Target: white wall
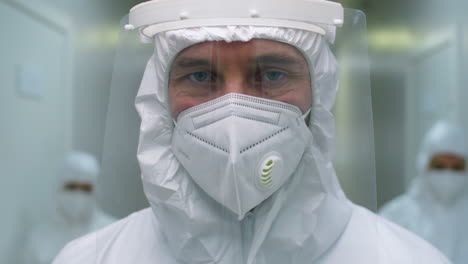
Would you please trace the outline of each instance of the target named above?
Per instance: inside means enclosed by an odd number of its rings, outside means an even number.
[[[53,204],[51,198],[56,186],[57,169],[68,151],[80,150],[92,153],[101,161],[115,48],[118,41],[119,21],[135,1],[121,1],[117,3],[112,0],[57,1],[53,0],[34,1],[22,0],[0,1],[0,15],[2,39],[0,46],[0,121],[2,125],[0,131],[0,161],[4,190],[0,192],[2,215],[0,222],[0,263],[16,263],[6,260],[15,254],[12,249],[21,249],[21,245],[16,244],[32,225],[37,223]],[[138,166],[133,166],[131,171],[122,180],[109,173],[103,174],[100,182],[104,184],[101,203],[106,211],[120,217],[124,216],[147,205],[141,186]],[[20,85],[30,78],[22,91]],[[25,76],[21,82],[18,76],[23,72]]]
[[[71,148],[72,142],[72,92],[69,76],[70,63],[67,21],[39,7],[27,8],[20,4],[10,4],[0,1],[0,9],[2,40],[0,52],[0,78],[1,82],[0,99],[0,121],[1,125],[0,148],[0,166],[2,170],[2,190],[0,196],[2,215],[0,222],[0,263],[5,263],[10,249],[10,244],[20,223],[27,220],[24,216],[36,216],[50,204],[49,196],[56,173],[56,166],[66,151]]]
[[[468,17],[466,14],[466,10],[468,10],[468,2],[464,0],[459,0],[458,3],[457,15],[457,19],[458,23],[456,28],[457,40],[457,51],[459,58],[458,62],[456,66],[457,68],[459,87],[458,105],[460,106],[460,118],[462,122],[464,128],[468,135],[468,116],[466,113],[468,98]]]
[[[372,89],[376,146],[377,190],[379,206],[405,191],[412,178],[416,176],[415,161],[423,135],[437,119],[451,119],[468,129],[468,119],[465,113],[465,98],[468,98],[467,85],[467,42],[462,41],[467,23],[465,12],[467,4],[465,0],[457,0],[445,2],[433,0],[387,2],[382,5],[376,0],[372,9],[379,13],[388,13],[385,21],[379,21],[380,17],[375,14],[371,14],[374,23],[370,25],[371,32],[384,32],[387,36],[384,48],[374,48],[372,56]],[[393,8],[387,10],[383,5],[389,5]]]
[[[450,26],[445,29],[451,34],[444,34],[441,36],[435,36],[436,40],[432,43],[424,45],[413,54],[409,64],[407,75],[408,86],[405,94],[406,112],[406,120],[405,125],[406,129],[405,140],[405,181],[408,185],[417,174],[416,167],[416,159],[419,152],[421,142],[424,136],[434,123],[441,119],[454,121],[460,123],[460,116],[463,112],[458,103],[458,96],[460,88],[458,81],[458,63],[460,58],[457,52],[457,36],[450,31]]]
[[[108,120],[108,112],[111,82],[113,74],[116,48],[119,42],[120,21],[136,1],[126,1],[104,0],[100,1],[90,0],[75,1],[71,0],[42,0],[55,7],[70,18],[75,26],[74,30],[73,99],[72,129],[73,133],[73,148],[94,154],[102,162],[106,162],[100,181],[102,185],[102,191],[99,196],[102,208],[117,217],[123,217],[136,210],[146,207],[147,202],[142,190],[139,167],[136,162],[137,137],[125,138],[118,142],[119,146],[125,145],[125,149],[120,148],[119,152],[134,153],[127,159],[122,160],[110,159],[104,154],[119,155],[112,149],[106,151],[103,147],[107,137],[114,137],[116,130],[105,131]],[[125,104],[117,107],[133,110],[132,116],[134,121],[131,125],[138,128],[139,120],[133,105],[135,92],[139,85],[139,80],[132,89],[134,93],[128,94]]]

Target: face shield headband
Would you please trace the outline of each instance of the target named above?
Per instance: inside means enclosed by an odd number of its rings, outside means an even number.
[[[129,21],[125,28],[131,30],[140,29],[142,40],[149,43],[157,33],[173,30],[200,27],[210,27],[238,25],[236,26],[280,27],[315,32],[326,36],[332,43],[334,39],[334,27],[343,25],[344,17],[344,12],[341,4],[320,0],[293,0],[289,1],[273,0],[245,0],[225,2],[214,0],[191,1],[177,0],[162,0],[158,1],[148,1],[133,7],[130,12]]]

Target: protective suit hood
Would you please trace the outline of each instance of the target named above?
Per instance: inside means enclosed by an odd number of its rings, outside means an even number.
[[[392,200],[382,207],[380,214],[390,220],[408,229],[426,240],[444,253],[455,263],[465,263],[468,258],[466,253],[467,237],[464,227],[468,217],[468,203],[466,187],[466,172],[451,172],[447,170],[429,170],[429,164],[433,156],[437,154],[454,154],[463,158],[467,157],[466,143],[461,127],[451,122],[442,120],[436,123],[427,133],[422,142],[416,166],[418,173],[412,181],[408,191]],[[453,194],[441,192],[455,192],[461,192],[456,198]],[[439,189],[433,189],[437,183]]]
[[[68,153],[59,172],[58,179],[58,183],[63,186],[64,183],[75,181],[73,182],[77,182],[88,183],[94,186],[97,184],[97,179],[99,175],[100,171],[99,165],[96,159],[90,154],[78,151],[75,151]]]
[[[443,120],[436,123],[428,132],[425,136],[421,146],[420,152],[418,158],[418,166],[417,168],[419,172],[424,172],[427,168],[431,158],[436,154],[444,153],[449,154],[454,154],[461,157],[466,158],[468,153],[468,150],[465,138],[461,128],[457,125],[451,122]]]
[[[230,263],[234,261],[250,263],[263,259],[268,263],[303,263],[306,259],[311,260],[323,253],[340,235],[349,220],[351,209],[339,185],[330,159],[334,133],[334,121],[330,110],[334,103],[337,87],[337,68],[336,61],[325,40],[322,36],[313,32],[281,28],[234,26],[227,27],[206,27],[176,30],[160,33],[154,37],[155,53],[148,63],[136,100],[136,107],[142,119],[138,155],[145,193],[174,255],[183,263]],[[196,185],[175,157],[171,148],[171,138],[173,130],[173,124],[168,105],[167,98],[168,71],[175,56],[186,47],[206,41],[249,41],[253,39],[270,39],[290,44],[299,49],[308,61],[313,82],[313,103],[309,127],[313,137],[313,144],[308,147],[296,171],[289,182],[255,209],[241,221],[209,197]]]
[[[435,193],[431,192],[431,188],[428,177],[430,173],[428,166],[434,155],[439,154],[451,154],[456,155],[465,159],[468,157],[468,150],[465,138],[462,129],[457,125],[452,122],[445,120],[441,120],[436,123],[427,133],[423,139],[417,161],[417,166],[418,176],[413,179],[410,186],[410,194],[417,199],[433,202],[437,202],[438,199],[435,197]]]

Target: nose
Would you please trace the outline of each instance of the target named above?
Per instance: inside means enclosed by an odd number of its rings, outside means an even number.
[[[255,92],[254,85],[253,81],[247,77],[249,74],[240,70],[236,70],[234,71],[230,71],[225,73],[222,83],[222,95],[232,93],[245,94],[245,95],[258,96]]]
[[[248,92],[247,82],[240,76],[230,76],[224,80],[223,89],[223,95],[226,94],[232,93],[247,94]]]

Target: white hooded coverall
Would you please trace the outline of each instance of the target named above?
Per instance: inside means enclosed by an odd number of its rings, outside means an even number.
[[[166,264],[205,263],[236,264],[242,263],[255,264],[356,263],[364,264],[387,263],[411,264],[416,263],[449,263],[444,256],[416,236],[361,207],[355,205],[346,198],[338,183],[331,160],[331,150],[334,140],[334,118],[331,113],[338,85],[337,63],[324,36],[309,31],[272,27],[248,26],[218,26],[173,30],[159,33],[154,37],[155,53],[148,63],[136,100],[136,107],[142,119],[138,154],[144,189],[151,207],[133,214],[109,227],[70,243],[55,260],[54,264],[128,264],[132,263],[147,264],[162,263]],[[167,76],[173,59],[184,48],[206,41],[249,41],[253,39],[270,39],[290,44],[302,52],[309,64],[313,82],[313,103],[309,127],[313,137],[313,143],[307,149],[295,172],[287,183],[240,221],[198,187],[177,160],[171,149],[171,137],[174,125],[167,103]]]
[[[434,192],[429,177],[429,163],[433,156],[439,154],[451,154],[464,158],[466,163],[468,151],[464,135],[460,127],[448,121],[439,121],[427,133],[422,144],[418,158],[417,168],[419,175],[413,179],[408,191],[390,201],[381,209],[380,214],[386,218],[404,227],[425,239],[440,250],[456,264],[468,263],[468,233],[466,226],[468,219],[468,194],[467,189],[468,185],[467,174],[457,176],[465,178],[461,181],[445,184],[440,183],[439,189],[445,186],[449,188],[439,190],[439,192],[447,192],[447,196],[456,189],[460,194],[449,200],[443,199]],[[446,175],[435,175],[441,179]],[[438,180],[452,180],[451,178]]]
[[[48,264],[52,262],[54,258],[67,243],[79,237],[102,228],[117,220],[110,216],[97,207],[95,195],[97,184],[97,178],[99,174],[99,164],[93,156],[87,153],[74,151],[68,154],[65,159],[63,167],[60,171],[58,178],[56,201],[56,205],[51,216],[39,225],[34,227],[30,234],[28,234],[23,255],[19,261],[25,264]],[[77,183],[90,184],[93,188],[92,193],[86,194],[73,193],[64,190],[64,185],[72,182]]]

